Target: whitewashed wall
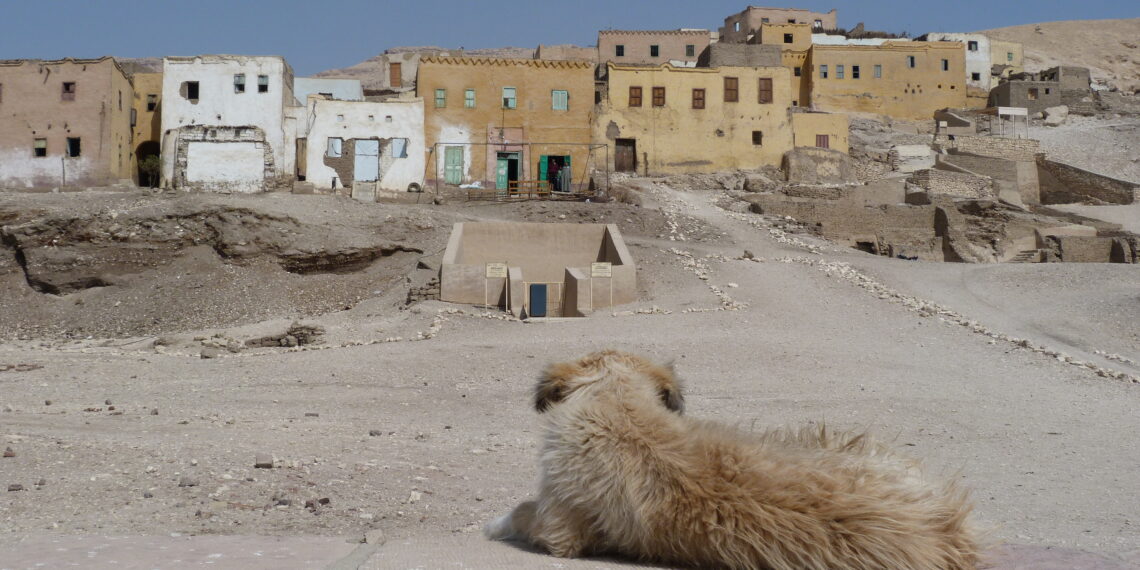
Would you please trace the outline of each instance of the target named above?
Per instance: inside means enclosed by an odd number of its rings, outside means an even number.
[[[328,138],[338,137],[346,140],[376,138],[380,139],[407,138],[406,157],[383,161],[384,167],[378,184],[381,189],[392,191],[406,191],[410,183],[422,184],[425,167],[423,100],[419,98],[390,100],[383,102],[361,102],[328,100],[314,96],[307,100],[306,126],[299,128],[308,134],[306,163],[307,180],[319,188],[330,189],[332,177],[339,177],[335,170],[324,163]]]
[[[962,43],[965,54],[966,75],[967,85],[988,91],[991,87],[991,58],[989,37],[981,34],[961,33],[928,33],[927,37],[929,41],[954,41]],[[970,51],[967,44],[971,41],[977,42],[977,50]],[[975,81],[971,78],[974,73],[979,74],[980,79]]]

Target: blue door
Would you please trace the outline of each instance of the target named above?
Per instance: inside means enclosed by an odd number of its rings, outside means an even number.
[[[379,169],[379,140],[356,139],[355,144],[354,181],[363,182],[373,182],[378,179]]]
[[[545,317],[547,313],[547,284],[531,284],[529,295],[530,300],[529,307],[529,316],[534,317]]]

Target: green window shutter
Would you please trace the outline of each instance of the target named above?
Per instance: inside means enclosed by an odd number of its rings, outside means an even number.
[[[548,163],[549,155],[541,155],[539,165],[539,180],[545,181],[548,180]]]

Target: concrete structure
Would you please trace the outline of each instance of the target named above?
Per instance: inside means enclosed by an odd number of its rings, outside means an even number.
[[[603,30],[598,33],[598,62],[601,66],[606,63],[655,65],[669,63],[677,67],[692,67],[709,60],[707,52],[710,44],[710,31],[702,29],[678,29],[680,30],[644,31]]]
[[[379,191],[402,192],[421,187],[425,166],[425,155],[423,121],[423,101],[419,98],[392,99],[382,102],[329,100],[319,95],[312,95],[307,100],[306,136],[298,147],[306,150],[298,159],[298,168],[316,188],[330,190],[340,187],[351,188],[355,197],[376,196]]]
[[[965,69],[967,86],[987,92],[992,88],[990,83],[992,62],[990,38],[982,34],[972,33],[944,33],[939,32],[926,34],[918,39],[928,41],[956,42],[960,43],[965,51]]]
[[[614,145],[613,166],[615,170],[659,174],[757,168],[763,166],[778,166],[785,152],[794,146],[789,109],[791,98],[788,69],[781,67],[676,68],[667,64],[659,67],[621,66],[611,63],[608,67],[609,87],[607,97],[599,103],[594,124],[594,141]]]
[[[814,112],[792,112],[793,143],[795,147],[814,147],[831,149],[845,154],[849,152],[849,120],[847,114]]]
[[[363,89],[360,81],[355,79],[335,79],[308,77],[304,78],[294,78],[293,89],[294,96],[299,105],[304,106],[309,95],[322,95],[329,99],[344,101],[364,101]]]
[[[133,149],[131,115],[134,93],[129,78],[111,56],[98,59],[26,60],[0,61],[0,187],[43,188],[70,186],[102,186],[133,178]]]
[[[929,119],[934,111],[943,108],[961,108],[966,106],[966,96],[964,50],[957,42],[899,42],[889,41],[878,46],[856,45],[814,45],[810,51],[803,72],[809,79],[811,108],[820,110],[868,112],[909,119]]]
[[[586,316],[595,309],[633,302],[637,296],[636,267],[616,224],[475,223],[457,223],[453,228],[441,266],[441,301],[502,307],[518,316]],[[546,311],[538,310],[533,284],[546,292]]]
[[[1046,108],[1062,105],[1068,106],[1070,112],[1082,114],[1093,114],[1096,105],[1091,101],[1091,83],[1089,69],[1080,67],[1060,66],[1045,70],[1039,73],[1024,73],[1011,75],[1009,79],[1001,83],[990,92],[989,106],[1024,107],[1031,113],[1043,112]]]
[[[163,160],[163,186],[176,189],[227,192],[257,192],[290,185],[294,176],[295,140],[296,133],[295,114],[286,110],[297,107],[293,92],[293,72],[283,58],[276,56],[203,55],[192,57],[165,57],[162,98]]]
[[[584,188],[589,179],[591,113],[594,106],[594,65],[586,62],[509,59],[487,59],[432,57],[421,60],[417,85],[424,102],[425,146],[427,150],[427,183],[467,184],[478,181],[484,187],[506,189],[514,182],[549,180],[551,170],[559,172],[566,189]]]
[[[838,28],[837,21],[837,11],[833,9],[826,13],[814,12],[808,10],[791,8],[776,8],[749,6],[744,10],[725,18],[725,25],[720,30],[720,41],[731,43],[748,43],[764,23],[783,24],[791,23],[800,24],[806,24],[817,30],[829,30]]]
[[[148,174],[139,169],[139,164],[151,156],[160,156],[162,135],[161,124],[162,85],[163,73],[134,73],[132,78],[134,96],[132,102],[133,117],[132,138],[134,146],[131,172],[135,174],[135,181],[140,185],[158,185],[160,173]]]

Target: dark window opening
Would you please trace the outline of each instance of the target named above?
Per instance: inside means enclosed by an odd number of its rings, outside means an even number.
[[[265,93],[269,92],[269,77],[266,75],[258,75],[258,93]]]
[[[739,99],[738,78],[734,77],[724,77],[724,102],[737,102]]]
[[[783,42],[786,44],[792,44],[794,40],[793,36],[794,35],[790,33],[786,33],[784,34],[783,35]]]
[[[853,65],[852,68],[852,78],[855,79],[859,79],[860,77],[860,66],[858,65]]]
[[[665,100],[666,94],[665,87],[652,87],[652,93],[653,99],[652,103],[654,107],[664,107],[666,99]]]
[[[152,112],[156,110],[157,104],[157,94],[148,94],[146,97],[146,109],[148,112]]]
[[[1037,88],[1029,88],[1027,92],[1027,96],[1028,100],[1037,100],[1038,98],[1039,92]]]
[[[976,41],[968,41],[968,50],[971,51],[978,51],[978,42]]]
[[[133,127],[137,125],[137,109],[132,108],[130,111],[130,126]]]
[[[625,46],[623,45],[616,45],[615,48],[615,56],[618,57],[624,57],[625,53]]]
[[[797,66],[796,68],[795,66],[793,71],[795,77],[801,77],[802,75],[802,67]]]
[[[753,145],[761,146],[763,143],[763,135],[762,131],[753,131],[751,136]]]
[[[1051,88],[1045,88],[1045,94],[1047,95],[1051,94]]]
[[[63,101],[71,101],[75,100],[76,88],[76,82],[62,82],[62,91],[61,96]]]
[[[907,56],[907,64],[909,68],[915,68],[916,66],[916,60],[915,56]]]
[[[971,73],[971,80],[976,81],[980,81],[981,77],[981,73]]]
[[[691,44],[687,44],[685,47],[685,53],[686,57],[695,57],[695,45]]]
[[[653,57],[658,57],[659,55],[659,46],[657,45],[651,45],[650,48],[650,56]]]
[[[34,140],[33,157],[43,157],[47,156],[47,142],[45,138],[38,138]]]
[[[179,93],[185,98],[195,103],[199,100],[199,82],[195,81],[186,81],[188,82],[183,82]]]
[[[3,92],[2,87],[3,89],[3,84],[0,84],[0,101],[1,103],[3,98],[2,96]]]
[[[949,69],[949,63],[948,59],[942,59],[941,62],[941,67],[943,71],[948,71]]]
[[[80,138],[76,137],[75,138],[69,137],[67,139],[67,157],[79,157],[81,153]]]
[[[692,109],[705,109],[705,96],[706,94],[705,89],[692,89]]]
[[[246,81],[245,74],[234,74],[234,93],[244,93],[246,89]]]
[[[629,101],[628,105],[631,107],[642,107],[642,88],[639,86],[631,86],[629,89]]]

